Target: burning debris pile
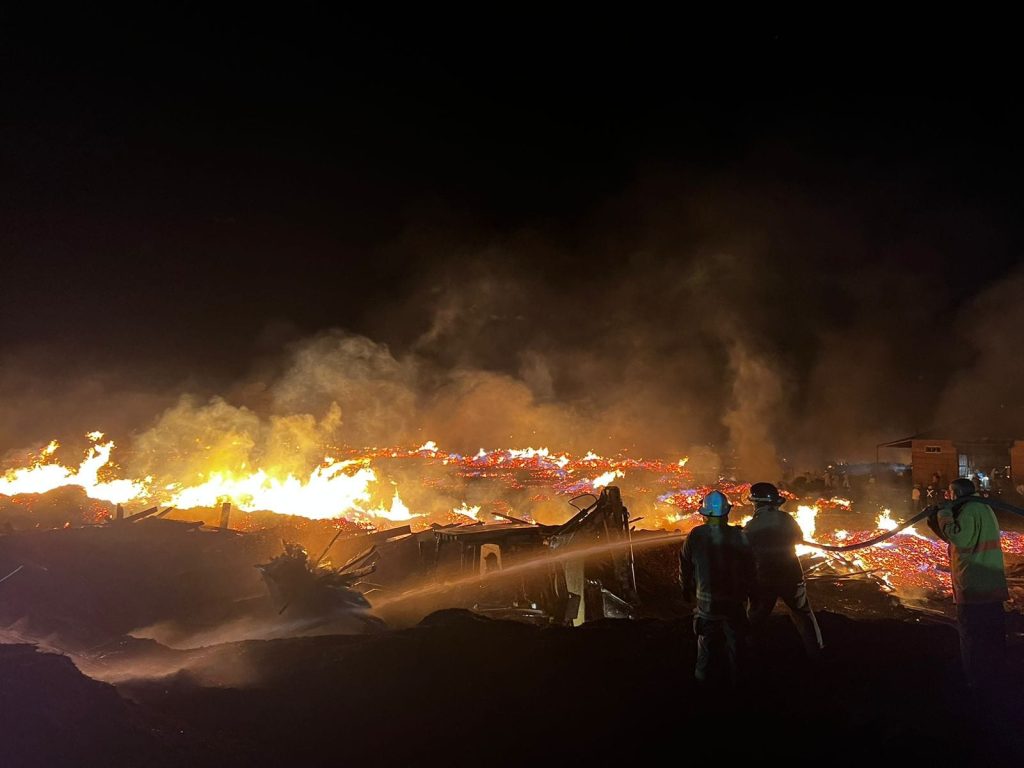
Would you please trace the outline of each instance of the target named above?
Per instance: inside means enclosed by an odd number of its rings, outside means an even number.
[[[100,525],[23,532],[0,537],[0,570],[10,578],[0,585],[6,596],[0,607],[0,629],[8,641],[46,640],[48,647],[96,658],[124,645],[128,636],[158,639],[165,644],[191,646],[230,638],[312,634],[373,632],[388,624],[408,627],[433,610],[460,606],[494,618],[513,618],[537,624],[571,625],[600,618],[633,616],[638,609],[628,513],[616,488],[609,488],[562,526],[545,526],[522,521],[438,525],[414,533],[408,525],[377,532],[339,525],[327,542],[316,536],[307,539],[321,554],[313,561],[304,545],[292,541],[280,552],[279,529],[243,535],[229,528],[226,503],[220,527],[207,527],[200,521],[171,520],[156,508]]]
[[[805,571],[809,579],[839,580],[862,577],[876,582],[880,589],[897,597],[906,605],[917,609],[935,611],[937,600],[949,607],[947,598],[951,596],[946,543],[910,527],[883,542],[847,553],[801,547],[806,557]],[[878,534],[895,530],[899,524],[892,519],[890,510],[883,510],[876,519],[875,530],[852,533],[841,529],[815,534],[814,521],[817,509],[802,507],[803,515],[797,514],[806,538],[828,546],[849,546],[864,542]],[[1012,568],[1015,563],[1024,563],[1024,535],[1012,531],[1002,533],[1002,548]],[[1024,591],[1019,583],[1011,586],[1011,603],[1019,608],[1024,606]]]
[[[157,503],[183,510],[215,507],[226,501],[245,511],[267,511],[316,519],[342,518],[370,526],[418,519],[423,528],[431,522],[446,522],[449,517],[477,519],[483,505],[463,501],[441,510],[434,507],[413,512],[395,490],[384,494],[381,473],[410,461],[416,465],[419,483],[437,496],[451,495],[468,482],[485,482],[490,490],[486,513],[505,510],[509,506],[501,491],[535,491],[526,497],[534,506],[553,497],[569,497],[598,490],[634,472],[653,478],[658,486],[669,487],[692,482],[686,459],[670,462],[601,456],[591,453],[576,458],[567,453],[555,454],[544,448],[481,450],[471,457],[442,451],[431,441],[415,449],[336,448],[304,478],[260,468],[249,472],[243,467],[211,467],[192,485],[177,480],[159,485],[152,475],[133,480],[111,479],[118,469],[111,459],[114,442],[100,443],[102,432],[88,435],[93,444],[78,468],[65,466],[55,459],[60,444],[55,440],[21,466],[10,468],[0,480],[0,497],[39,494],[63,487],[80,487],[90,499],[112,503]],[[675,493],[662,493],[667,519],[674,519],[673,507],[686,508],[694,491]]]
[[[321,566],[320,559],[310,564],[307,552],[300,544],[285,542],[283,553],[262,564],[256,566],[264,578],[273,601],[281,606],[277,614],[289,613],[310,620],[309,628],[325,628],[335,632],[372,631],[383,627],[383,622],[370,613],[370,605],[362,593],[353,588],[358,581],[376,570],[372,561],[376,554],[373,548],[337,569]]]
[[[630,617],[639,609],[629,519],[617,488],[609,487],[562,526],[547,526],[514,519],[501,523],[437,524],[415,533],[407,526],[394,530],[340,538],[334,551],[349,559],[340,571],[370,577],[366,582],[352,582],[352,586],[364,589],[379,614],[401,625],[408,625],[433,610],[455,607],[471,609],[482,616],[516,619],[540,625],[576,625],[595,618]]]
[[[154,477],[124,478],[113,461],[114,444],[98,432],[88,435],[91,444],[78,467],[60,464],[56,440],[0,478],[0,525],[8,531],[114,522],[146,512],[164,520],[223,527],[225,504],[234,507],[233,528],[297,542],[319,551],[331,535],[343,536],[333,556],[350,558],[375,545],[374,574],[364,574],[357,586],[376,605],[401,614],[396,597],[416,580],[438,582],[474,574],[486,577],[490,593],[501,580],[489,571],[507,570],[525,558],[568,551],[568,542],[600,541],[603,533],[587,529],[605,515],[578,514],[566,521],[565,502],[578,494],[604,494],[611,483],[628,495],[637,514],[612,526],[630,541],[647,540],[646,531],[675,531],[682,535],[701,520],[695,511],[703,495],[716,487],[737,500],[737,522],[744,523],[742,502],[749,485],[721,479],[699,478],[685,458],[670,461],[554,452],[544,448],[481,450],[471,456],[446,452],[430,441],[414,449],[358,449],[337,447],[303,479],[264,468],[212,466],[193,484],[157,481]],[[838,585],[860,579],[918,609],[949,595],[944,544],[911,527],[883,544],[847,554],[802,548],[808,578]],[[554,561],[550,583],[542,588],[521,586],[497,601],[484,595],[451,603],[498,613],[512,607],[524,618],[534,611],[557,623],[579,611],[591,579],[566,558]],[[888,509],[867,516],[849,499],[827,498],[790,501],[807,540],[828,545],[861,541],[896,525]],[[607,596],[599,615],[630,614],[638,586],[629,580],[619,554],[612,554],[600,581],[622,605]],[[1024,535],[1007,530],[1002,545],[1011,560],[1024,557]],[[1022,596],[1018,584],[1013,591],[1018,605]],[[405,501],[394,478],[401,478]],[[428,604],[434,593],[420,595]]]

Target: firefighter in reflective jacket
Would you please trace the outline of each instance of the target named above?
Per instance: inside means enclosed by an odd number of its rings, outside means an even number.
[[[694,677],[701,683],[716,687],[735,687],[741,679],[747,632],[746,604],[754,584],[754,562],[752,552],[741,527],[728,525],[728,516],[732,506],[724,494],[715,490],[704,497],[699,511],[705,518],[705,523],[693,529],[687,537],[680,555],[680,582],[686,599],[694,604],[694,632],[697,637],[697,657]]]
[[[744,530],[752,548],[757,568],[757,585],[750,605],[749,618],[752,631],[756,632],[764,625],[780,598],[786,605],[793,623],[798,630],[809,658],[818,659],[823,644],[820,630],[808,600],[802,568],[794,547],[804,539],[798,523],[787,513],[780,509],[785,500],[774,485],[764,482],[751,485],[749,498],[755,508],[753,519],[746,524]]]
[[[988,692],[998,684],[1006,652],[1005,620],[1003,602],[1009,599],[998,521],[993,511],[976,493],[976,488],[970,479],[960,478],[948,485],[952,501],[945,502],[929,519],[929,526],[948,542],[952,585],[956,607],[962,660],[967,680],[971,687],[980,693]]]

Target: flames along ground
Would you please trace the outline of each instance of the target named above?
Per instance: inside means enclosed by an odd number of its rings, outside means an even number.
[[[430,441],[416,448],[363,449],[337,448],[305,477],[282,476],[264,468],[212,467],[193,484],[175,483],[157,484],[153,477],[123,478],[113,460],[114,444],[97,431],[87,435],[92,445],[76,467],[58,460],[59,444],[56,439],[22,465],[8,469],[0,479],[0,495],[23,498],[25,494],[43,494],[64,486],[79,486],[90,499],[131,507],[158,504],[186,511],[229,503],[246,512],[264,511],[319,520],[343,519],[369,530],[384,530],[399,522],[423,529],[433,522],[462,523],[499,519],[504,513],[533,521],[537,509],[614,484],[622,485],[631,509],[645,512],[634,521],[640,529],[685,532],[701,521],[696,509],[703,495],[716,486],[741,503],[749,485],[724,481],[704,486],[687,467],[687,459],[657,460],[602,456],[589,452],[581,457],[542,448],[480,450],[474,455],[451,454]],[[809,572],[824,567],[850,574],[871,574],[882,587],[908,602],[923,594],[946,595],[950,588],[944,543],[912,528],[879,545],[848,554],[826,553],[801,545],[798,553],[808,556]],[[898,525],[890,510],[883,508],[856,513],[850,500],[835,498],[800,502],[790,508],[809,542],[851,544]],[[416,493],[423,507],[410,509],[396,484],[385,479],[389,464],[414,465],[425,493]],[[1024,535],[1010,531],[1003,533],[1003,550],[1010,556],[1024,556]],[[466,489],[473,490],[474,500],[438,506]],[[843,527],[821,523],[839,514]],[[101,506],[96,513],[97,523],[111,513]],[[737,522],[742,525],[749,517],[740,506]]]

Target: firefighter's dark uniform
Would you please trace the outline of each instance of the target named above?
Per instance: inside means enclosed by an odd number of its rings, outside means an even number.
[[[752,630],[756,632],[767,620],[779,598],[785,603],[810,658],[817,658],[823,645],[820,630],[808,600],[802,569],[794,547],[804,539],[798,523],[787,513],[771,503],[756,508],[752,521],[746,524],[744,530],[753,552],[757,570],[757,582],[750,606],[749,617]]]
[[[688,536],[680,554],[680,581],[685,597],[696,604],[694,612],[694,629],[698,645],[695,677],[702,682],[715,685],[736,685],[741,678],[747,631],[746,603],[754,585],[754,562],[751,549],[741,528],[728,525],[726,518],[708,517],[706,523],[693,529]]]

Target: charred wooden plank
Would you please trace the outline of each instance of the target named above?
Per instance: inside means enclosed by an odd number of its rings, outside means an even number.
[[[152,507],[124,518],[124,522],[129,523],[144,519],[154,514],[159,511],[159,506]]]

